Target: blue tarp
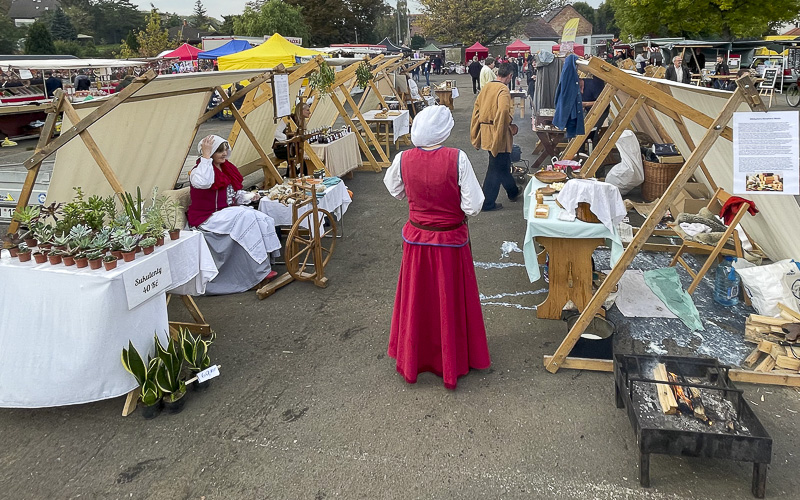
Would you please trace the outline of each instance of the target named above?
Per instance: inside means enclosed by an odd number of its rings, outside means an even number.
[[[234,39],[223,45],[214,49],[202,52],[198,56],[199,59],[216,59],[223,56],[232,54],[251,49],[253,47],[245,40],[240,40]]]

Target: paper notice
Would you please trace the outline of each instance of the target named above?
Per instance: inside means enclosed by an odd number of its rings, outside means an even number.
[[[734,112],[733,125],[734,176],[733,190],[736,195],[770,194],[800,195],[800,111],[781,111],[779,112]]]

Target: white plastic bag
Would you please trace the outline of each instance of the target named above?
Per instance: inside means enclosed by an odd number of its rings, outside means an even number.
[[[639,143],[632,130],[625,130],[617,141],[616,146],[620,153],[622,161],[611,169],[606,177],[605,181],[609,183],[613,184],[619,188],[620,194],[624,195],[636,187],[642,184],[644,180],[644,174]]]
[[[745,292],[751,300],[753,306],[760,315],[774,317],[780,316],[779,302],[794,309],[798,307],[798,299],[794,297],[790,288],[783,282],[786,276],[793,276],[792,284],[796,279],[800,279],[800,272],[796,264],[790,258],[768,265],[743,268],[736,266],[744,287]]]

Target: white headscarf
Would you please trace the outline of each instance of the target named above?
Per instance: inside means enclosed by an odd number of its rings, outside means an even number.
[[[411,139],[414,145],[418,147],[427,147],[442,144],[449,136],[454,125],[454,121],[448,106],[434,105],[425,108],[415,116],[411,132]]]
[[[231,150],[230,146],[226,139],[216,135],[211,135],[214,141],[212,145],[211,151],[213,155],[221,145],[221,144],[225,144],[228,155],[230,157]],[[198,144],[197,149],[199,154],[202,156],[201,140]]]

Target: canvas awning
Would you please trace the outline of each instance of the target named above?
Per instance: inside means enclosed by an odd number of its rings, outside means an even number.
[[[73,69],[94,68],[125,67],[140,66],[146,64],[146,62],[140,61],[133,61],[117,59],[57,59],[26,59],[0,60],[0,69],[4,70],[13,69],[34,69],[38,70],[55,69]]]
[[[240,40],[234,39],[221,46],[214,49],[202,52],[198,55],[198,59],[216,59],[219,57],[236,53],[251,49],[252,45],[245,40]]]
[[[585,52],[585,47],[581,44],[574,44],[573,47],[572,52],[579,56],[584,56]],[[552,46],[552,52],[557,53],[562,56],[567,54],[560,54],[560,45],[556,44]]]
[[[527,52],[531,52],[531,47],[520,40],[516,40],[511,44],[506,47],[506,56],[512,56],[517,57],[523,55]]]
[[[395,45],[386,37],[380,42],[376,45],[381,45],[386,47],[386,52],[389,53],[398,53],[402,52],[401,48],[400,48]]]
[[[161,57],[168,58],[177,58],[182,61],[194,60],[198,59],[198,54],[203,51],[193,46],[185,43],[173,51],[166,54]]]
[[[281,64],[288,68],[295,65],[299,57],[327,56],[327,54],[293,44],[276,32],[275,34],[258,47],[218,58],[218,65],[220,70],[263,69],[273,68]]]
[[[482,60],[488,57],[489,52],[487,47],[484,46],[478,42],[477,42],[465,50],[465,59],[469,61],[475,56],[477,55],[478,59]]]
[[[442,52],[442,49],[441,49],[432,43],[431,43],[426,46],[418,50],[421,52],[424,53],[438,53]]]

